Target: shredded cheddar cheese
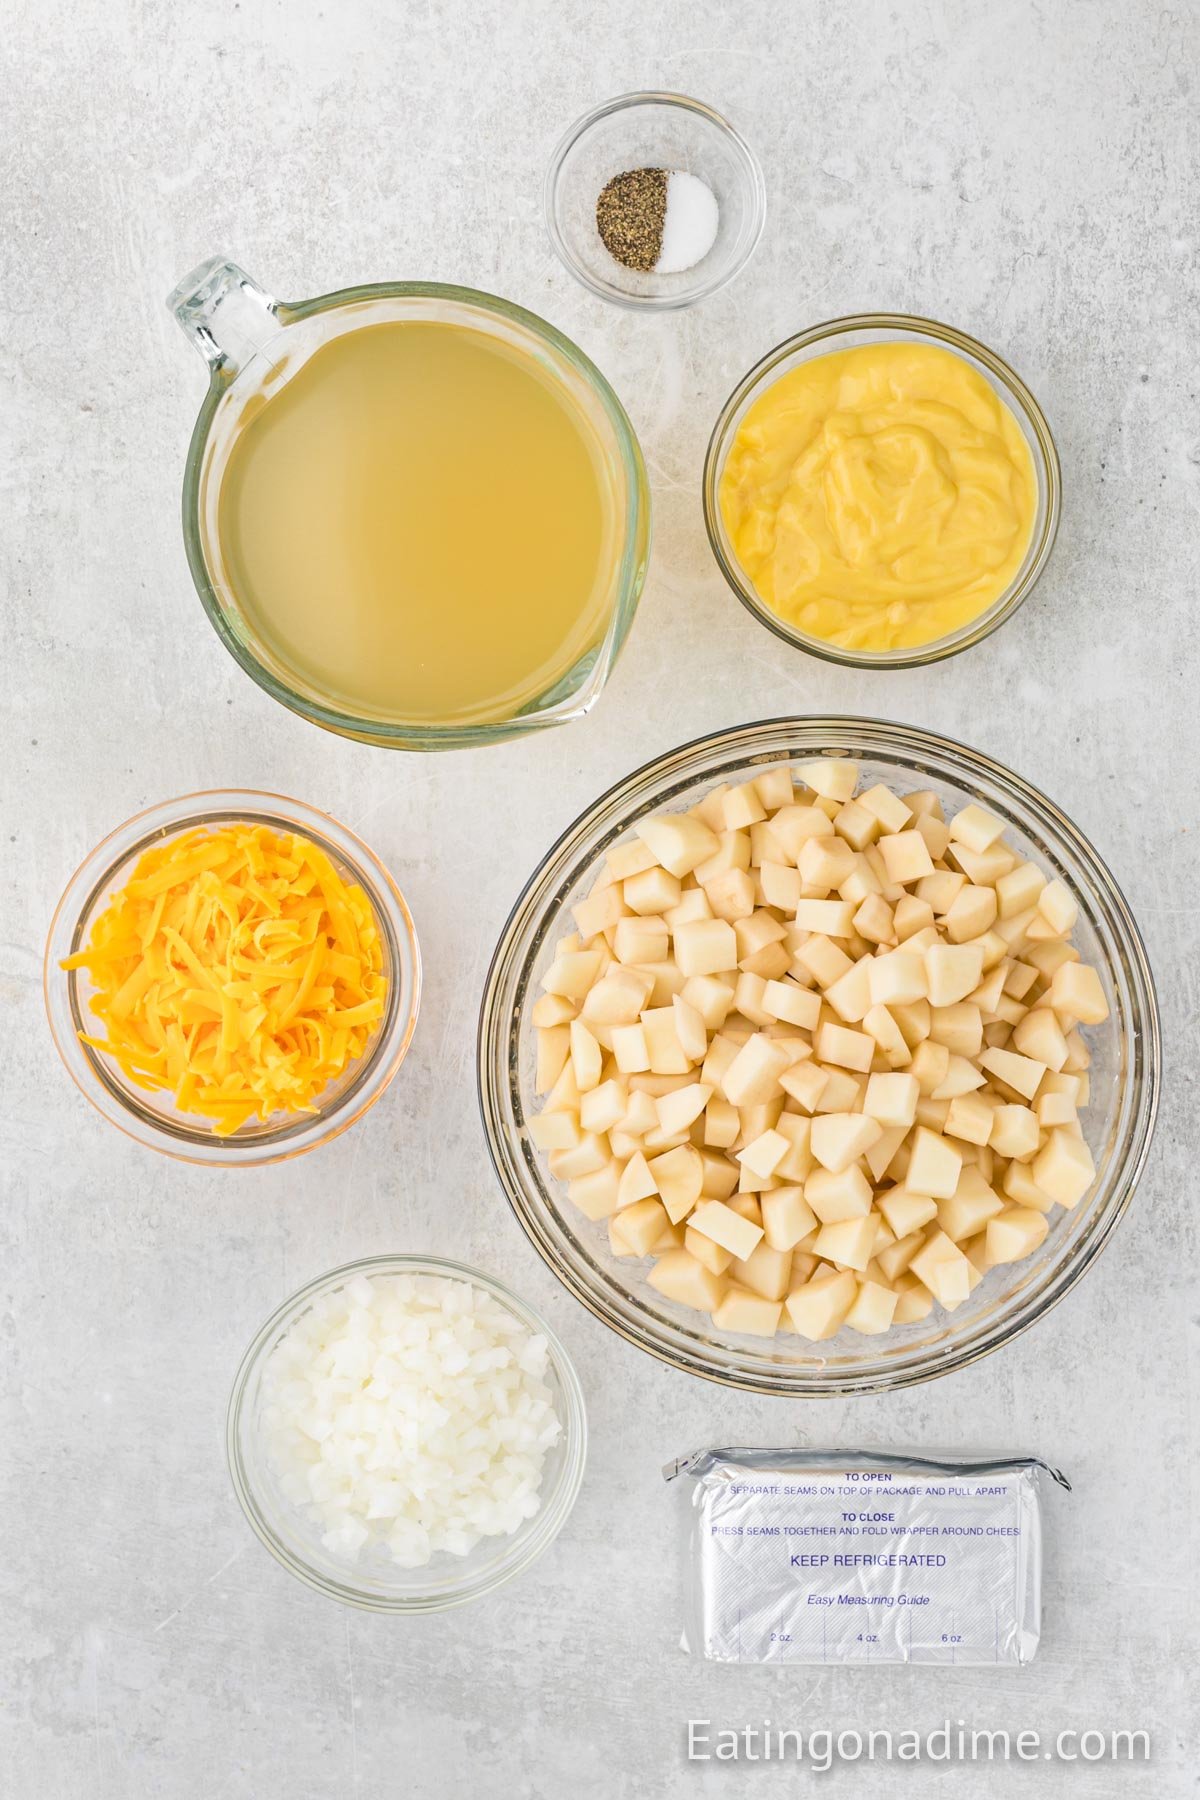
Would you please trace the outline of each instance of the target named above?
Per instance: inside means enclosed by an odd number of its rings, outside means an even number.
[[[145,852],[127,883],[95,921],[88,947],[61,962],[62,969],[87,969],[96,990],[88,1002],[105,1035],[80,1033],[82,1041],[114,1058],[130,1082],[146,1090],[171,1092],[178,1110],[208,1118],[216,1135],[230,1135],[253,1118],[264,1122],[276,1114],[314,1112],[317,1096],[363,1054],[384,1011],[387,987],[379,928],[365,892],[343,880],[325,853],[303,837],[238,822],[214,831],[198,828]]]

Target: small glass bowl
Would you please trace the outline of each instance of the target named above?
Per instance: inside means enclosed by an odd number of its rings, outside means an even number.
[[[362,1116],[391,1082],[411,1043],[419,1006],[422,972],[413,922],[403,895],[382,863],[359,838],[325,813],[294,799],[254,790],[213,790],[163,802],[126,821],[97,846],[72,877],[56,909],[48,935],[44,965],[44,997],[52,1036],[65,1066],[83,1095],[111,1122],[141,1144],[183,1160],[211,1166],[246,1167],[284,1160],[332,1140]],[[94,922],[149,847],[201,826],[219,827],[236,822],[259,824],[305,836],[324,850],[343,877],[362,886],[380,927],[388,986],[387,1006],[363,1056],[320,1096],[314,1114],[280,1116],[279,1121],[250,1122],[229,1136],[218,1137],[204,1120],[177,1111],[170,1097],[133,1086],[112,1058],[80,1041],[79,1033],[93,1022],[87,1003],[93,989],[86,969],[63,971],[59,962],[87,946]]]
[[[1061,505],[1061,470],[1054,439],[1038,402],[1019,376],[994,352],[955,328],[916,316],[879,313],[850,316],[825,322],[780,343],[746,374],[728,398],[715,423],[706,454],[703,476],[703,505],[706,530],[719,567],[733,592],[752,615],[785,642],[829,662],[863,669],[897,669],[924,666],[975,645],[1009,619],[1033,589],[1047,564],[1058,529]],[[774,612],[762,599],[738,561],[724,523],[719,500],[719,485],[731,444],[747,411],[774,382],[805,360],[887,340],[933,344],[953,351],[978,371],[1011,410],[1031,451],[1037,485],[1037,508],[1028,549],[1014,580],[989,608],[951,633],[925,644],[876,652],[843,647],[804,632]]]
[[[531,878],[504,928],[487,978],[479,1023],[478,1078],[485,1134],[499,1179],[522,1226],[564,1285],[601,1320],[638,1347],[685,1372],[756,1392],[820,1398],[906,1387],[967,1365],[1013,1339],[1063,1297],[1089,1268],[1129,1205],[1147,1155],[1159,1093],[1160,1039],[1156,998],[1145,951],[1124,897],[1094,849],[1068,818],[1034,787],[984,754],[915,728],[888,722],[835,717],[774,719],[696,739],[637,770],[590,806],[555,844]],[[764,765],[828,756],[857,758],[864,787],[880,781],[904,791],[933,788],[949,813],[974,800],[1005,821],[1013,847],[1068,883],[1081,907],[1073,941],[1100,975],[1111,1011],[1107,1023],[1084,1031],[1092,1053],[1091,1098],[1082,1120],[1098,1173],[1089,1195],[1070,1213],[1058,1208],[1040,1250],[1021,1262],[992,1270],[959,1308],[871,1339],[847,1329],[821,1345],[784,1333],[771,1341],[719,1332],[707,1316],[664,1300],[644,1280],[649,1264],[613,1257],[604,1222],[592,1223],[573,1207],[528,1135],[528,1120],[539,1109],[531,1013],[556,939],[572,929],[571,908],[586,894],[605,854],[650,813],[688,809],[716,784],[751,779]]]
[[[226,1438],[228,1465],[236,1496],[254,1532],[283,1567],[311,1587],[350,1606],[372,1611],[407,1614],[441,1611],[483,1597],[521,1573],[547,1549],[563,1527],[577,1499],[586,1460],[587,1428],[582,1388],[566,1350],[544,1319],[502,1283],[465,1264],[433,1257],[394,1255],[373,1257],[346,1264],[313,1281],[282,1304],[261,1329],[246,1352],[235,1380],[228,1409]],[[263,1442],[259,1416],[260,1386],[264,1366],[276,1344],[313,1303],[358,1275],[371,1276],[403,1273],[440,1276],[467,1281],[491,1295],[530,1331],[544,1336],[549,1348],[547,1383],[553,1392],[563,1431],[545,1459],[539,1511],[510,1536],[484,1539],[464,1558],[439,1555],[423,1569],[401,1569],[382,1548],[351,1564],[332,1555],[321,1543],[321,1529],[282,1494]]]
[[[577,280],[603,298],[626,307],[666,310],[686,307],[716,292],[738,274],[754,251],[765,223],[766,199],[762,169],[750,147],[721,115],[697,100],[657,91],[622,95],[593,109],[571,127],[555,149],[545,181],[545,212],[550,237],[560,259]],[[604,246],[596,226],[596,203],[607,182],[619,173],[646,167],[685,171],[703,179],[715,195],[719,210],[718,235],[706,255],[693,268],[672,275],[626,269]]]

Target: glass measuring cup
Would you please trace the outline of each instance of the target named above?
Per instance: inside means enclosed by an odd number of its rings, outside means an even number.
[[[634,617],[649,553],[649,493],[640,449],[624,409],[602,375],[577,347],[544,320],[502,299],[463,287],[415,282],[377,284],[346,289],[299,303],[277,301],[232,262],[213,257],[187,276],[168,298],[168,308],[209,365],[209,385],[192,435],[184,477],[183,530],[191,575],[211,623],[238,664],[270,695],[315,724],[362,741],[403,749],[455,748],[502,740],[581,717],[593,705],[607,680]],[[596,579],[600,585],[587,642],[571,648],[569,666],[556,668],[545,690],[480,718],[406,717],[385,705],[355,703],[286,656],[257,623],[229,574],[217,524],[222,483],[241,430],[325,345],[366,326],[401,322],[458,325],[483,334],[511,358],[527,362],[561,399],[586,434],[612,525]]]

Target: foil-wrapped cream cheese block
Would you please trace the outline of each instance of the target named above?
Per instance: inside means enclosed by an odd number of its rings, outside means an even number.
[[[1047,1478],[1068,1489],[1066,1478],[1036,1458],[969,1460],[843,1450],[722,1448],[700,1451],[666,1466],[666,1479],[686,1478],[686,1621],[682,1647],[709,1660],[739,1663],[860,1664],[876,1663],[1025,1664],[1037,1653],[1041,1620],[1042,1527],[1039,1488]]]

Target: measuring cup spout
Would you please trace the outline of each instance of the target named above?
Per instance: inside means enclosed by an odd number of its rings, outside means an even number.
[[[279,302],[261,288],[236,264],[220,256],[209,258],[184,278],[168,297],[166,305],[189,339],[195,344],[214,372],[231,379],[253,356],[264,353],[283,327],[279,315]]]

